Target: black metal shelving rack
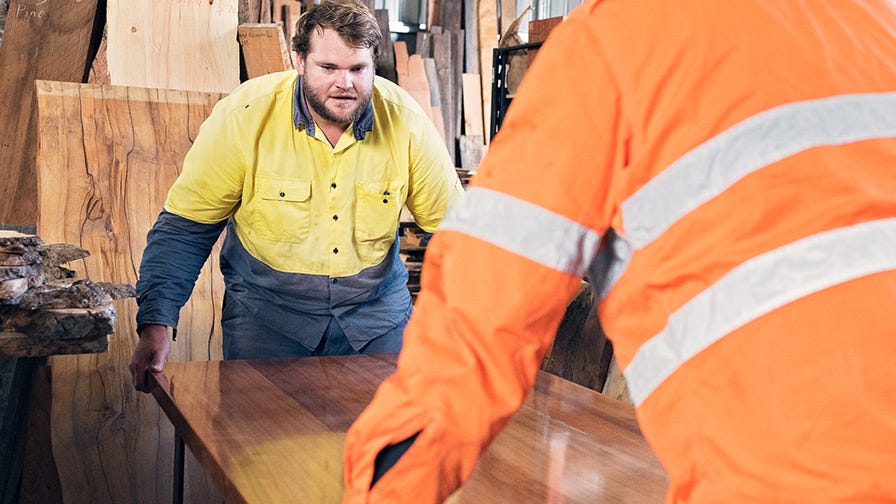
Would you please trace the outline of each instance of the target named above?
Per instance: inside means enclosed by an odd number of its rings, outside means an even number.
[[[511,53],[531,49],[535,49],[541,46],[543,42],[529,43],[493,49],[493,69],[491,111],[491,119],[490,123],[489,140],[493,139],[503,121],[504,116],[513,98],[508,96],[506,82],[506,77],[508,65],[508,59]]]

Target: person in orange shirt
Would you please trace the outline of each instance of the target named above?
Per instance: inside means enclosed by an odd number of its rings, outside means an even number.
[[[587,0],[552,32],[522,83],[503,124],[464,197],[451,211],[428,247],[416,310],[407,328],[396,374],[387,379],[348,433],[345,448],[346,502],[439,502],[464,483],[483,452],[524,400],[580,278],[586,277],[597,292],[600,318],[625,376],[641,428],[670,475],[667,502],[879,502],[896,500],[896,342],[893,325],[896,295],[896,4],[886,0],[822,2],[744,0],[736,2],[633,0]]]

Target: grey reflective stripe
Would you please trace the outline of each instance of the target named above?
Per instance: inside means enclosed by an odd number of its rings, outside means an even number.
[[[455,205],[437,229],[458,231],[485,241],[548,267],[581,277],[596,253],[600,240],[600,234],[569,219],[528,202],[488,189],[472,187]]]
[[[864,276],[896,268],[896,218],[858,224],[814,235],[775,249],[743,263],[672,314],[663,330],[641,346],[624,372],[634,404],[639,405],[667,378],[692,357],[736,329],[791,302],[829,287]]]
[[[742,178],[770,164],[811,148],[876,138],[896,136],[896,93],[841,95],[828,98],[787,104],[760,113],[737,124],[689,152],[651,180],[622,204],[626,235],[636,249],[640,249],[655,239],[678,220],[697,207],[718,195]]]
[[[599,291],[607,294],[627,267],[633,252],[649,244],[677,221],[699,206],[717,196],[744,177],[784,158],[815,147],[841,144],[863,140],[896,136],[896,93],[880,93],[843,95],[783,105],[760,113],[737,124],[690,151],[652,179],[622,204],[622,214],[625,230],[622,238],[628,241],[626,255],[616,255],[620,265],[614,267],[615,276],[600,279]]]

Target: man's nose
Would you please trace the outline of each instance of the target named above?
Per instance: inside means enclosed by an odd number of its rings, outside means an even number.
[[[338,70],[336,78],[336,86],[344,89],[348,89],[352,87],[352,78],[351,74],[349,70]]]

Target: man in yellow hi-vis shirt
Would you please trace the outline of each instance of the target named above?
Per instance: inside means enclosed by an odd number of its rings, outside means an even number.
[[[165,207],[148,236],[137,285],[139,310],[136,318],[140,337],[130,366],[136,388],[145,391],[147,370],[160,372],[169,351],[168,328],[176,328],[180,309],[190,294],[201,267],[222,230],[228,229],[221,253],[221,268],[226,285],[222,318],[224,359],[397,352],[401,346],[401,334],[412,310],[405,269],[398,255],[397,231],[400,211],[405,204],[422,230],[432,232],[463,190],[443,142],[426,113],[399,87],[374,75],[381,32],[370,10],[357,0],[323,1],[300,18],[293,41],[298,68],[249,80],[216,105],[186,156],[182,173],[169,192]]]

